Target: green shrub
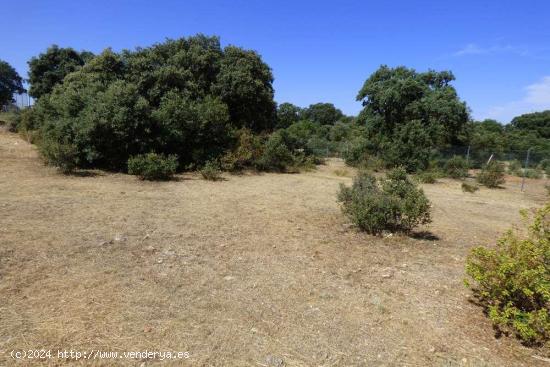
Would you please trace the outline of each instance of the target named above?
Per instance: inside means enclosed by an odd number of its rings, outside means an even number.
[[[437,182],[437,176],[434,172],[430,171],[425,171],[418,173],[416,176],[416,178],[419,182],[429,184],[433,184]]]
[[[494,188],[498,187],[505,182],[504,177],[504,165],[501,163],[496,161],[492,161],[488,164],[486,164],[478,174],[477,179],[478,182],[490,188]]]
[[[281,132],[277,131],[270,136],[266,143],[262,154],[258,161],[258,166],[261,170],[284,172],[290,167],[295,166],[295,160],[292,152],[285,141],[285,138]]]
[[[366,159],[367,155],[367,140],[363,137],[358,137],[346,143],[343,149],[342,155],[344,160],[346,164],[352,166],[356,166]]]
[[[461,186],[463,192],[473,193],[479,190],[479,187],[476,185],[463,182]]]
[[[200,171],[201,174],[204,179],[212,181],[217,181],[222,179],[221,171],[218,163],[214,161],[207,161]]]
[[[341,185],[337,200],[342,204],[342,210],[353,222],[360,229],[373,234],[378,234],[385,230],[407,232],[418,225],[430,222],[430,204],[422,190],[416,187],[407,177],[404,169],[400,168],[390,171],[386,178],[380,181],[370,174],[363,171],[355,178],[352,187]]]
[[[39,97],[32,110],[36,110],[40,129],[61,143],[68,142],[77,149],[79,165],[125,172],[129,158],[147,152],[157,152],[167,155],[177,155],[181,167],[199,167],[209,160],[219,158],[232,149],[232,131],[243,128],[259,133],[272,130],[276,124],[271,70],[256,52],[232,46],[222,47],[219,38],[197,35],[192,37],[170,40],[147,47],[117,52],[107,49],[64,77],[63,82]],[[66,134],[58,134],[57,130],[66,130]]]
[[[47,139],[41,139],[39,146],[39,150],[44,158],[46,164],[57,167],[59,171],[65,174],[69,174],[75,171],[78,166],[77,150],[75,146],[70,143],[61,143],[55,140]]]
[[[446,175],[452,178],[456,179],[460,179],[464,178],[468,176],[468,170],[469,166],[467,160],[460,156],[454,156],[448,160],[444,164],[443,169]]]
[[[258,135],[254,135],[249,129],[243,129],[237,133],[237,143],[235,149],[225,154],[221,159],[221,165],[223,169],[232,172],[241,171],[246,168],[251,168],[256,167],[258,161],[262,155],[264,147],[261,139]]]
[[[153,153],[147,153],[149,154],[144,154],[133,156],[128,160],[128,173],[132,175],[137,175],[140,179],[147,180],[169,180],[176,172],[178,165],[178,160],[176,155],[168,155]]]
[[[466,284],[471,287],[482,305],[486,308],[488,315],[496,327],[503,331],[511,330],[520,338],[528,344],[541,344],[550,340],[550,266],[550,202],[544,208],[537,210],[532,224],[530,225],[526,236],[521,236],[509,230],[497,243],[496,248],[477,247],[473,249],[467,260],[466,271],[472,281],[466,280]]]

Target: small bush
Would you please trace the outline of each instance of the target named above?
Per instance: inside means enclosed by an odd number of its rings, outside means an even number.
[[[445,174],[452,178],[456,179],[460,179],[464,178],[468,176],[468,171],[469,165],[467,160],[460,156],[454,156],[445,162],[443,168]]]
[[[476,185],[463,182],[461,186],[463,192],[473,193],[479,190],[479,187]]]
[[[221,158],[221,165],[224,170],[235,172],[241,171],[247,168],[251,168],[256,166],[258,161],[262,155],[264,146],[263,145],[260,136],[253,134],[249,129],[243,129],[238,132],[238,139],[236,147],[234,150],[229,152]]]
[[[74,172],[78,165],[77,150],[71,143],[60,143],[57,141],[46,139],[40,140],[39,150],[43,157],[46,164],[57,167],[62,173],[67,174]]]
[[[342,184],[338,195],[338,200],[342,205],[342,210],[360,229],[373,234],[378,234],[385,230],[407,232],[419,225],[431,222],[430,211],[430,204],[423,191],[415,186],[407,177],[404,169],[399,168],[390,172],[384,180],[380,181],[370,174],[363,171],[355,178],[352,187],[347,187]]]
[[[486,308],[488,315],[496,327],[502,330],[511,330],[520,338],[528,344],[541,344],[550,340],[550,316],[549,312],[550,296],[550,269],[548,265],[550,261],[550,203],[543,208],[538,210],[526,236],[521,237],[509,230],[497,243],[497,248],[478,247],[473,249],[467,260],[466,271],[473,283],[467,280],[466,284],[471,287],[482,305]]]
[[[306,155],[302,152],[300,153],[294,154],[294,162],[292,167],[290,168],[293,172],[308,171],[314,170],[318,164],[322,164],[324,162],[323,158],[320,158],[316,156]],[[288,167],[286,171],[289,171]]]
[[[176,155],[168,155],[153,153],[146,154],[143,154],[131,157],[128,161],[128,173],[132,175],[137,175],[140,179],[147,180],[169,180],[176,172],[178,165],[178,160]]]
[[[425,172],[421,172],[416,175],[416,178],[419,182],[429,184],[433,184],[437,182],[437,176],[434,172],[428,171],[423,171]]]
[[[488,164],[484,166],[477,176],[477,181],[481,184],[485,185],[485,186],[490,188],[494,188],[498,187],[505,182],[504,177],[504,165],[499,162],[493,161]]]
[[[258,161],[258,167],[263,170],[272,171],[285,172],[289,167],[293,167],[295,164],[295,158],[292,152],[287,145],[283,136],[280,132],[275,132],[270,136],[265,145],[262,155]]]
[[[201,174],[204,179],[212,181],[217,181],[222,179],[221,172],[220,168],[218,163],[214,161],[207,161],[200,171]]]

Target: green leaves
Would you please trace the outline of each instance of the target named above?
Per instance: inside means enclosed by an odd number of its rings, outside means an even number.
[[[409,180],[404,169],[398,168],[389,172],[384,180],[379,181],[372,174],[362,171],[354,180],[352,187],[341,185],[337,200],[342,204],[342,210],[360,229],[373,234],[378,234],[385,230],[407,232],[419,225],[431,222],[430,209],[430,204],[422,190]]]
[[[218,158],[230,148],[233,129],[245,126],[257,132],[273,128],[275,121],[275,104],[273,100],[272,73],[257,53],[231,46],[222,51],[218,37],[197,36],[172,40],[145,48],[117,53],[107,49],[91,59],[86,55],[86,63],[80,59],[84,57],[73,50],[54,47],[31,61],[34,72],[34,88],[40,97],[33,113],[43,135],[52,142],[67,143],[74,147],[80,165],[124,171],[129,157],[149,152],[156,152],[168,155],[177,155],[181,167],[200,166],[208,160]],[[49,84],[41,84],[40,76],[49,75],[54,72]]]
[[[404,165],[409,172],[426,169],[431,149],[451,144],[455,144],[463,140],[469,117],[465,103],[459,100],[455,90],[449,83],[455,79],[449,71],[419,73],[414,70],[403,67],[390,68],[383,65],[367,79],[357,96],[357,100],[362,101],[364,108],[358,119],[367,126],[367,138],[375,143],[370,153],[384,152],[384,158],[391,166]]]
[[[25,90],[22,84],[22,79],[13,67],[4,61],[0,60],[0,107],[1,107],[9,103],[13,102],[13,93],[23,93]]]
[[[66,75],[77,70],[89,60],[94,57],[92,53],[85,51],[80,53],[71,48],[61,48],[56,45],[52,45],[43,53],[36,57],[34,57],[28,62],[29,68],[29,81],[31,85],[29,92],[30,95],[36,98],[39,98],[44,95],[51,92],[56,85],[62,82]]]
[[[137,175],[140,179],[147,180],[169,180],[176,172],[178,165],[178,161],[177,156],[173,155],[165,156],[167,155],[153,153],[149,153],[131,157],[128,161],[128,173],[132,175]]]
[[[467,260],[466,272],[472,281],[466,284],[474,290],[482,305],[487,308],[489,317],[497,327],[506,330],[512,330],[523,340],[528,343],[535,344],[546,343],[550,337],[550,203],[536,211],[533,222],[528,230],[527,236],[521,238],[512,231],[508,231],[498,242],[496,248],[489,249],[484,247],[473,248]]]

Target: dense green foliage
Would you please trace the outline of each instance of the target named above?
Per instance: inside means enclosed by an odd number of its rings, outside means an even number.
[[[290,103],[283,103],[278,106],[277,111],[277,128],[286,128],[293,124],[297,122],[301,119],[302,110],[301,108]]]
[[[510,124],[506,125],[501,124],[494,120],[486,120],[479,122],[474,122],[470,125],[468,133],[469,141],[473,155],[473,159],[486,160],[490,154],[495,154],[499,159],[514,160],[514,159],[524,161],[528,149],[531,149],[530,156],[530,162],[535,165],[542,160],[550,158],[550,110],[541,112],[525,114],[514,118]],[[479,152],[484,153],[486,155],[478,158]]]
[[[178,156],[178,168],[195,170],[209,161],[218,161],[223,170],[238,171],[247,168],[291,172],[304,165],[312,165],[319,157],[342,156],[349,165],[376,170],[402,166],[410,173],[438,169],[453,177],[465,177],[467,168],[463,159],[452,155],[465,156],[465,152],[445,153],[457,144],[472,147],[469,163],[476,169],[488,159],[487,152],[502,160],[508,159],[498,155],[509,148],[521,150],[536,144],[533,154],[550,147],[546,135],[547,113],[519,116],[507,128],[493,121],[469,122],[468,110],[451,84],[454,79],[453,73],[430,71],[421,73],[404,67],[391,68],[382,66],[366,80],[356,98],[365,106],[357,118],[346,116],[331,103],[316,103],[304,108],[288,103],[274,104],[271,70],[255,52],[231,46],[222,49],[218,38],[199,35],[117,53],[109,49],[96,56],[54,46],[30,61],[31,94],[39,98],[34,108],[16,121],[20,131],[37,130],[30,135],[46,147],[41,150],[52,165],[60,160],[51,158],[59,147],[70,147],[71,159],[75,167],[95,167],[118,171],[126,170],[128,157],[153,152]],[[544,157],[540,154],[532,160],[536,165]]]
[[[233,146],[235,129],[245,128],[258,132],[274,128],[276,121],[271,71],[255,52],[231,46],[222,49],[218,38],[199,35],[185,39],[171,40],[145,48],[117,53],[107,49],[64,78],[63,83],[55,85],[51,92],[40,97],[34,109],[44,142],[51,140],[70,144],[75,147],[78,166],[125,170],[128,157],[153,151],[169,155],[177,155],[181,167],[201,166],[205,162],[219,157]]]
[[[332,125],[344,117],[344,114],[331,103],[319,103],[311,105],[306,109],[302,112],[302,118],[317,123],[321,125]]]
[[[550,158],[546,159],[544,159],[539,162],[538,169],[542,170],[543,171],[548,175],[550,176]]]
[[[550,203],[538,210],[526,236],[521,236],[509,230],[498,242],[496,248],[476,247],[471,253],[467,260],[466,271],[473,283],[467,282],[474,290],[476,295],[481,303],[487,310],[490,318],[496,327],[504,331],[510,330],[527,343],[534,344],[547,343],[550,337]]]
[[[128,174],[135,175],[144,180],[169,180],[176,172],[178,164],[177,156],[173,155],[166,156],[162,154],[150,153],[146,154],[142,154],[130,157],[127,163],[128,167]]]
[[[43,53],[33,58],[28,62],[29,68],[29,82],[31,86],[28,93],[33,97],[38,98],[52,91],[54,86],[62,82],[66,75],[79,69],[87,61],[93,57],[92,53],[86,51],[82,52],[78,52],[71,48],[61,48],[56,45],[52,45]]]
[[[23,80],[17,72],[11,65],[4,61],[0,59],[0,108],[14,101],[13,96],[16,93],[21,93],[26,92],[22,85]]]
[[[535,133],[538,137],[546,139],[550,139],[550,110],[546,110],[548,111],[530,113],[526,114],[516,117],[511,121],[510,126],[511,130],[522,131],[529,131]]]
[[[369,233],[378,234],[385,230],[392,231],[402,231],[407,232],[421,224],[430,223],[430,204],[423,191],[407,178],[406,171],[400,167],[389,172],[385,179],[379,180],[369,173],[363,171],[355,178],[352,187],[347,187],[342,184],[338,195],[338,200],[342,205],[343,211],[357,227]]]
[[[414,70],[403,67],[392,68],[383,65],[367,79],[357,96],[357,101],[362,101],[364,108],[359,116],[359,121],[367,127],[366,137],[370,143],[366,150],[374,154],[381,154],[383,159],[391,166],[402,165],[409,171],[423,170],[427,167],[432,150],[451,144],[463,143],[469,116],[465,103],[459,100],[455,89],[450,84],[454,79],[453,73],[447,71],[418,73]]]
[[[477,181],[487,187],[492,188],[497,188],[505,182],[504,177],[504,171],[505,173],[504,165],[500,162],[492,161],[485,165],[477,175]]]

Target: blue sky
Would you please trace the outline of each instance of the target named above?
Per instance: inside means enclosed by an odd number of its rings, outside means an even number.
[[[26,78],[27,60],[53,44],[98,52],[109,46],[116,50],[149,45],[163,40],[200,33],[220,36],[223,45],[233,44],[258,51],[272,68],[275,78],[276,100],[304,106],[318,102],[331,102],[348,114],[356,114],[362,107],[354,98],[365,79],[383,63],[391,66],[404,65],[421,71],[429,69],[451,69],[457,78],[455,85],[460,95],[469,105],[475,118],[495,118],[505,123],[517,114],[550,108],[550,29],[548,21],[550,2],[546,0],[500,1],[463,0],[459,1],[319,1],[228,1],[141,1],[103,0],[12,1],[0,0],[4,36],[0,45],[0,58],[9,62]]]

